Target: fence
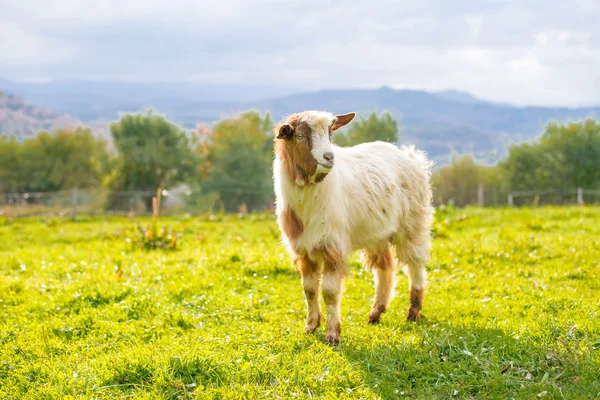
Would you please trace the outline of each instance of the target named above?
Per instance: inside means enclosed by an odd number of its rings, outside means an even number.
[[[507,200],[506,191],[497,185],[487,185],[481,184],[475,185],[468,184],[464,185],[459,185],[452,187],[450,192],[443,192],[439,191],[434,187],[433,193],[435,206],[444,205],[452,205],[458,207],[464,207],[470,205],[478,205],[481,207],[501,207],[507,205]],[[444,189],[448,190],[448,186]]]
[[[93,215],[122,215],[127,216],[152,215],[152,197],[156,195],[156,191],[123,191],[115,192],[101,188],[96,189],[77,189],[53,192],[7,193],[0,193],[0,216],[18,217],[48,215],[65,216],[75,218],[78,214]],[[547,190],[512,192],[507,195],[493,187],[487,188],[483,185],[479,185],[474,193],[461,199],[456,206],[477,205],[482,207],[499,206],[506,206],[573,205],[600,204],[600,190],[579,189],[567,191]],[[162,190],[161,214],[170,215],[181,213],[200,214],[210,212],[219,212],[223,210],[223,202],[217,193],[210,193],[202,196],[194,195],[187,189],[182,188],[172,191]],[[241,187],[234,193],[236,198],[243,198],[240,194]],[[246,211],[243,202],[239,207],[239,211]],[[455,204],[454,199],[449,199],[446,203]],[[273,204],[264,206],[269,208]]]
[[[0,216],[21,217],[47,215],[66,216],[74,218],[79,214],[92,215],[118,215],[129,216],[152,215],[152,197],[156,196],[156,191],[112,191],[105,189],[99,188],[97,189],[77,189],[53,192],[0,193]],[[217,193],[192,197],[190,192],[185,190],[171,191],[163,189],[161,203],[161,214],[166,215],[181,213],[195,213],[218,212],[222,210],[222,204]]]
[[[457,207],[462,207],[470,205],[477,205],[481,207],[500,207],[552,205],[585,205],[600,204],[600,190],[593,190],[581,188],[570,190],[541,190],[508,192],[497,185],[489,185],[479,184],[476,186],[457,186],[452,193],[445,193],[445,198],[439,193],[434,190],[434,205],[438,206],[443,204],[448,205],[453,205]]]
[[[543,205],[573,205],[600,204],[600,190],[590,190],[582,188],[578,188],[575,190],[550,190],[530,191],[512,192],[507,195],[507,202],[508,206],[519,206],[530,205],[534,206]]]

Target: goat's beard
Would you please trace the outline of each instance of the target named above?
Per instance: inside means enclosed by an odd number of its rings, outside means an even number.
[[[321,182],[325,179],[328,174],[329,173],[317,173],[314,180],[316,183],[320,183]]]
[[[330,171],[328,170],[317,169],[313,175],[309,176],[304,169],[297,165],[296,168],[296,184],[299,186],[303,186],[308,183],[321,183],[326,177]]]
[[[318,183],[322,182],[331,171],[331,168],[327,168],[319,164],[318,163],[316,171],[311,180],[316,183]]]

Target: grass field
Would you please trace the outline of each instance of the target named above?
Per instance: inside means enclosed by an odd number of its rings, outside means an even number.
[[[406,277],[400,276],[396,297],[378,327],[367,323],[373,289],[371,275],[361,269],[356,254],[350,265],[342,305],[342,344],[333,347],[325,344],[323,328],[313,335],[303,334],[305,310],[300,281],[279,241],[272,215],[216,218],[172,218],[159,221],[181,232],[176,250],[141,250],[127,240],[139,235],[132,228],[149,220],[105,219],[0,221],[0,399],[133,398],[481,398],[600,398],[600,208],[543,208],[531,210],[471,209],[439,212],[434,228],[435,240],[423,313],[427,318],[415,323],[404,322],[409,299]]]

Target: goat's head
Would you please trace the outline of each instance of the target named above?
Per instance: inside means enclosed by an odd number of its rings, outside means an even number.
[[[314,111],[306,111],[288,117],[275,127],[275,149],[277,157],[281,160],[288,176],[299,186],[309,183],[320,183],[331,170],[335,163],[335,156],[332,148],[331,139],[332,133],[352,121],[355,116],[354,112],[342,115],[334,115],[328,112]]]

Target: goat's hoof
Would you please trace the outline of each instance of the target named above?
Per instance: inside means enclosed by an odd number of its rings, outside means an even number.
[[[340,343],[340,339],[339,335],[332,333],[326,335],[326,339],[325,339],[327,343],[332,345],[336,345]]]
[[[312,334],[316,330],[319,328],[320,324],[318,323],[314,324],[314,323],[312,324],[307,324],[304,329],[304,332],[308,334]]]
[[[379,305],[381,306],[377,306],[372,309],[369,315],[369,323],[372,324],[376,324],[380,322],[380,315],[386,311],[386,307],[383,305]]]
[[[381,314],[375,310],[372,310],[369,316],[369,323],[372,324],[378,324],[380,321],[380,316]]]
[[[314,316],[314,315],[309,318],[307,318],[306,323],[304,330],[305,333],[312,333],[317,329],[320,327],[321,319],[321,315],[320,313],[316,316]]]
[[[416,321],[420,319],[422,317],[419,310],[417,309],[410,308],[408,311],[407,317],[406,320],[409,321]]]

